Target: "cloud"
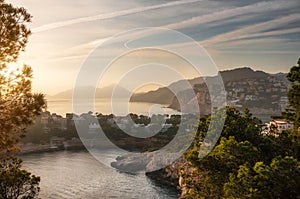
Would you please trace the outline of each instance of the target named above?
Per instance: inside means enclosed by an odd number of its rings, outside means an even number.
[[[51,61],[66,60],[70,60],[75,59],[84,60],[92,51],[94,49],[106,41],[107,41],[112,38],[110,37],[104,37],[106,38],[97,39],[90,42],[81,44],[79,45],[64,49],[47,56],[42,58]]]
[[[286,39],[278,38],[266,38],[243,40],[239,40],[241,39],[252,38],[256,37],[269,36],[274,36],[286,34],[299,32],[300,28],[295,28],[279,30],[257,33],[256,32],[262,31],[270,28],[277,27],[278,25],[287,23],[300,18],[298,14],[264,22],[233,31],[227,33],[221,34],[207,40],[201,42],[201,44],[206,46],[211,45],[216,45],[221,42],[223,47],[231,47],[243,45],[247,45],[255,43],[270,43],[268,44],[276,43],[287,42]],[[99,39],[86,43],[70,48],[64,50],[56,54],[61,56],[65,56],[71,59],[76,57],[71,55],[75,54],[79,55],[85,54],[85,55],[93,49],[101,44],[106,41],[112,39],[112,37],[108,37]],[[124,47],[130,50],[130,42],[155,34],[159,34],[161,32],[157,29],[153,29],[139,30],[135,31],[131,33],[132,34],[121,36],[119,40],[117,35],[114,39],[114,43],[120,42],[124,42]],[[192,44],[188,43],[176,43],[166,45],[168,46],[172,46],[175,48],[182,48],[187,47]],[[228,43],[222,43],[226,41]],[[254,31],[255,33],[250,34]],[[215,49],[217,53],[218,50]]]
[[[257,39],[242,40],[238,40],[231,42],[230,42],[220,45],[223,47],[233,47],[237,46],[240,47],[241,45],[245,45],[256,44],[254,45],[260,44],[264,44],[271,43],[271,44],[284,42],[288,42],[287,39],[281,38],[261,38]]]
[[[275,36],[287,34],[293,33],[297,33],[300,32],[300,28],[289,28],[291,29],[276,30],[272,31],[264,32],[257,33],[244,35],[243,39],[244,38],[258,37],[269,36]]]
[[[216,26],[223,22],[225,26],[228,22],[247,21],[252,16],[256,16],[259,14],[263,14],[270,15],[269,11],[276,11],[286,9],[295,6],[295,2],[279,1],[261,2],[244,6],[231,8],[227,8],[212,13],[194,17],[183,21],[163,25],[162,28],[180,29],[192,27],[196,29],[198,24],[211,23],[207,25]],[[262,32],[262,31],[277,27],[281,24],[292,22],[299,18],[299,14],[293,14],[295,15],[290,15],[280,18],[242,28],[225,33],[221,33],[220,34],[200,42],[207,47],[225,42],[229,42],[223,45],[231,47],[239,45],[246,45],[255,42],[273,43],[272,42],[282,43],[284,40],[277,39],[240,41],[240,39],[253,38],[263,36],[275,36],[283,34],[294,33],[299,32],[299,28],[296,28],[284,30],[278,30],[266,32]],[[141,7],[93,16],[74,19],[45,25],[35,28],[32,32],[40,32],[50,30],[75,24],[118,17],[152,10],[192,3],[196,2],[200,2],[200,0],[179,0],[181,1],[170,2],[162,4],[150,6]],[[59,55],[59,59],[64,59],[63,57],[70,59],[77,58],[82,58],[84,53],[85,55],[91,50],[101,44],[104,40],[112,38],[110,37],[89,42],[63,50],[56,54],[55,56]],[[125,47],[130,49],[131,42],[155,34],[159,34],[160,31],[154,30],[142,30],[138,31],[133,31],[130,35],[121,36],[117,35],[113,36],[114,40],[114,43],[123,42]],[[180,45],[177,43],[173,45]],[[213,49],[217,51],[220,49]]]
[[[300,19],[300,14],[293,14],[291,15],[290,15],[271,20],[264,22],[248,26],[232,31],[217,35],[213,37],[203,41],[201,41],[201,44],[205,46],[214,45],[222,42],[226,42],[241,39],[247,38],[252,36],[252,32],[254,35],[259,36],[259,32],[278,27],[278,26],[296,21]],[[273,31],[272,35],[273,34],[277,34],[278,32],[277,33]],[[261,34],[265,34],[267,33],[263,33]]]
[[[177,1],[171,2],[168,3],[150,6],[134,8],[120,11],[102,14],[93,16],[78,18],[70,20],[62,21],[44,25],[32,29],[32,33],[37,33],[54,29],[76,24],[93,21],[98,20],[110,19],[113,18],[128,15],[147,11],[151,10],[164,8],[173,6],[177,6],[185,4],[197,2],[202,0],[181,0]]]
[[[272,50],[259,50],[261,51],[253,50],[242,50],[238,51],[234,50],[227,50],[221,53],[227,53],[231,54],[229,53],[240,54],[257,54],[261,55],[265,54],[276,55],[298,55],[299,53],[299,51],[295,50],[279,50],[276,49]]]
[[[165,28],[176,29],[180,29],[205,23],[211,22],[228,18],[240,15],[244,15],[248,13],[262,13],[268,11],[280,10],[281,9],[293,7],[295,3],[293,2],[281,1],[277,1],[275,2],[262,2],[240,7],[228,9],[226,9],[222,11],[218,11],[211,14],[208,14],[191,18],[183,21],[170,24],[164,26]]]

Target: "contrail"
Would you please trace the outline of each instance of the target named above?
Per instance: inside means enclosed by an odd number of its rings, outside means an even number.
[[[80,23],[93,21],[98,20],[110,19],[113,18],[128,15],[142,12],[157,9],[185,4],[197,2],[203,0],[181,0],[179,1],[171,2],[163,4],[136,8],[119,11],[108,13],[93,16],[78,18],[70,20],[62,21],[48,24],[37,27],[32,29],[32,33],[37,33],[54,29]]]

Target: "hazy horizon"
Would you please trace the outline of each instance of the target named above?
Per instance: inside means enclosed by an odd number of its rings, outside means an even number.
[[[142,86],[138,89],[133,92],[136,93],[147,93],[147,92],[156,90],[160,88],[163,88],[164,86],[152,84],[153,85],[149,84],[151,85]],[[108,84],[110,85],[98,86],[100,85],[95,86],[91,85],[85,86],[87,87],[99,89],[113,89],[117,86],[121,87],[122,88],[126,89],[126,87],[123,87],[116,84]],[[71,91],[75,88],[73,87],[69,88],[67,88],[63,90],[59,90],[53,94],[45,93],[46,94],[46,98],[49,97],[53,97],[58,94],[66,92]],[[240,67],[239,67],[228,69],[229,70],[239,69],[244,68],[250,68],[253,70],[253,69],[250,67],[246,66],[242,66]],[[284,73],[286,72],[278,71],[280,72],[273,73],[269,73],[269,74],[273,74]],[[171,82],[168,86],[173,83],[175,83],[176,82]],[[261,71],[263,70],[255,70],[254,71]],[[266,71],[262,71],[264,72],[266,72]],[[224,71],[226,71],[225,69]],[[196,76],[195,78],[197,78]],[[178,81],[180,81],[179,79]],[[128,92],[130,92],[129,90]]]

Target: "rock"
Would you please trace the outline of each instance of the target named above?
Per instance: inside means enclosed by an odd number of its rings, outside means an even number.
[[[145,172],[146,168],[147,165],[150,160],[149,159],[146,155],[140,154],[130,154],[132,155],[119,156],[116,160],[116,161],[111,163],[111,166],[123,172],[134,173],[138,173]]]
[[[180,158],[171,164],[161,169],[155,171],[149,172],[146,173],[147,176],[153,180],[160,184],[163,184],[169,186],[175,187],[178,189],[180,189],[179,184],[179,169],[184,162],[184,161],[183,157],[180,157]]]
[[[183,165],[185,161],[182,155],[180,158],[173,162],[174,157],[178,157],[180,154],[172,153],[164,153],[158,154],[158,152],[146,152],[148,153],[132,154],[117,157],[115,162],[111,162],[111,166],[123,172],[132,173],[138,173],[145,172],[146,175],[155,182],[159,184],[168,186],[176,188],[180,191],[179,180],[179,168]]]

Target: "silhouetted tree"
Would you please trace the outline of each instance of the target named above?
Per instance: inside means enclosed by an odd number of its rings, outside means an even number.
[[[40,113],[45,106],[44,96],[41,94],[36,94],[32,93],[31,88],[32,71],[30,67],[25,64],[22,69],[15,69],[10,66],[11,63],[16,61],[20,52],[24,50],[27,43],[30,32],[26,25],[31,21],[31,15],[27,12],[25,8],[19,8],[7,3],[3,0],[0,0],[0,160],[1,164],[0,171],[0,194],[1,198],[34,198],[37,194],[39,190],[38,186],[39,178],[31,175],[29,172],[20,169],[21,165],[21,161],[12,157],[14,152],[18,149],[17,144],[21,138],[25,135],[26,129]]]
[[[291,83],[291,87],[288,93],[288,97],[290,108],[283,114],[285,115],[287,119],[293,120],[295,123],[295,128],[297,129],[300,125],[300,57],[297,64],[297,65],[292,67],[290,70],[290,71],[287,76],[288,79]]]
[[[0,165],[0,198],[3,199],[31,199],[36,197],[40,189],[39,186],[40,178],[36,176],[32,175],[28,171],[21,169],[21,165],[22,161],[20,159],[14,158],[10,158],[3,160]]]

